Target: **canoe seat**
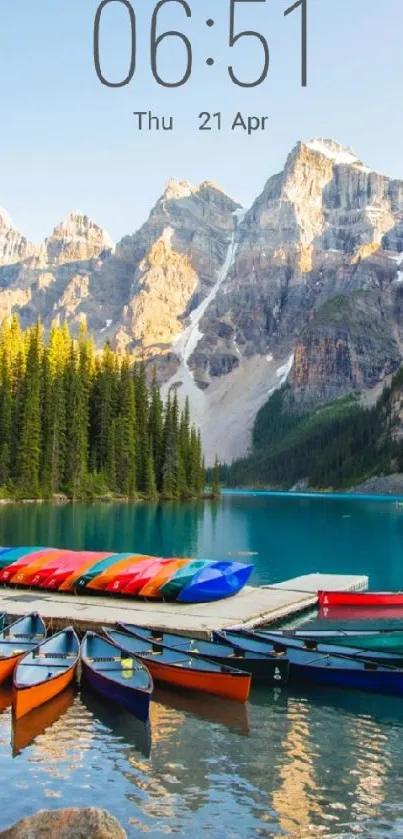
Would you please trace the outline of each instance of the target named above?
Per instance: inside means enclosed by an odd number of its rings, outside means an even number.
[[[25,638],[30,639],[32,639],[32,634],[26,633],[7,633],[6,631],[5,636],[5,638],[15,639],[13,638],[21,639]],[[42,634],[39,636],[33,636],[43,638]]]
[[[112,657],[110,656],[105,656],[103,657],[89,657],[88,656],[87,661],[92,663],[105,662],[112,662],[110,661],[120,662],[121,660],[121,656]]]
[[[124,672],[125,668],[121,666],[112,666],[110,667],[105,667],[99,668],[99,672],[102,673],[109,672],[113,672],[121,674]],[[133,664],[133,667],[127,668],[128,672],[132,673],[132,672],[136,671],[140,672],[144,672],[144,666],[137,664]]]
[[[53,662],[49,664],[49,662],[28,662],[23,661],[19,662],[18,667],[26,666],[27,667],[47,667],[51,666],[53,668],[61,668],[66,669],[65,665],[61,663],[53,663]]]
[[[70,659],[75,659],[77,656],[73,653],[67,653],[45,652],[35,652],[34,650],[33,655],[34,658],[40,658],[65,659],[63,660]]]

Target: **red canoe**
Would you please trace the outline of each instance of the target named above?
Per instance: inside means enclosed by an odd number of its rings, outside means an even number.
[[[133,574],[125,587],[122,591],[122,595],[137,595],[143,587],[167,564],[172,562],[172,558],[165,558],[155,559],[152,561],[141,565]],[[113,588],[108,590],[113,591]]]
[[[354,607],[386,607],[403,606],[403,592],[357,592],[327,591],[318,591],[319,604],[321,608],[337,606]]]
[[[139,569],[143,569],[147,567],[155,561],[155,557],[144,555],[132,555],[132,562],[122,567],[120,571],[115,571],[115,574],[110,576],[107,582],[105,590],[109,592],[118,593],[122,592],[131,580],[134,574],[138,572]]]
[[[67,557],[65,561],[60,564],[58,568],[52,569],[51,573],[42,583],[42,587],[47,589],[56,590],[64,583],[71,574],[82,569],[91,557],[88,552],[74,552],[74,555]],[[101,560],[113,555],[109,553],[101,553],[97,552],[94,555],[96,559]]]

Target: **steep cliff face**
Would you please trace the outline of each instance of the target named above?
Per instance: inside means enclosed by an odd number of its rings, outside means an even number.
[[[347,296],[342,295],[332,298],[315,312],[296,344],[290,381],[298,404],[312,405],[338,397],[350,390],[362,391],[371,388],[396,370],[400,363],[401,355],[398,343],[393,334],[393,313],[378,292],[366,291]]]
[[[403,182],[370,171],[351,150],[329,139],[298,143],[288,157],[283,171],[271,177],[247,212],[209,181],[198,186],[171,179],[141,229],[114,245],[105,231],[83,213],[72,213],[41,246],[31,245],[13,226],[4,212],[0,211],[0,317],[17,310],[25,326],[40,316],[47,328],[55,318],[68,321],[74,331],[84,316],[100,347],[107,337],[115,348],[156,362],[166,392],[174,386],[182,399],[189,394],[195,420],[202,425],[208,457],[213,458],[217,449],[217,428],[226,436],[225,456],[230,459],[248,447],[255,412],[288,374],[297,403],[310,405],[332,399],[345,392],[373,388],[399,365],[403,351]]]

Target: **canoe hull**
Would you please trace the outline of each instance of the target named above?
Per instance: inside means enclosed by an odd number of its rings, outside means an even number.
[[[325,643],[329,645],[343,646],[348,654],[349,648],[358,648],[372,652],[392,653],[403,657],[403,632],[399,630],[388,632],[360,632],[358,631],[345,634],[340,632],[317,634],[313,633],[309,635],[302,633],[296,633],[297,637],[306,638],[309,642],[315,639],[317,643]]]
[[[161,589],[174,575],[178,570],[189,564],[189,559],[177,559],[167,563],[161,569],[152,579],[147,582],[139,592],[139,596],[147,598],[159,598],[162,596]]]
[[[133,569],[133,573],[126,581],[124,586],[119,589],[123,595],[138,595],[141,589],[147,585],[164,567],[169,564],[170,560],[166,558],[156,558],[149,561],[147,560],[139,565],[138,569]],[[109,590],[110,592],[116,591],[116,581],[110,585]]]
[[[12,677],[15,668],[24,655],[25,651],[20,654],[6,659],[0,660],[0,684],[2,684]]]
[[[179,594],[192,580],[195,574],[211,565],[211,561],[203,560],[193,560],[189,559],[188,564],[182,568],[175,572],[173,576],[160,587],[160,595],[167,599],[176,599]]]
[[[330,591],[318,591],[318,598],[320,607],[338,606],[355,607],[380,607],[384,607],[403,606],[403,592],[352,592]]]
[[[86,586],[86,590],[115,590],[113,589],[109,588],[119,574],[132,565],[136,564],[136,558],[133,556],[130,558],[117,562],[90,580]]]
[[[20,718],[34,709],[52,699],[73,683],[76,677],[77,662],[66,671],[48,681],[29,687],[21,687],[17,689],[14,684],[13,691],[13,710],[16,720]]]
[[[201,602],[211,602],[219,599],[223,599],[235,595],[244,587],[252,572],[254,566],[248,565],[243,565],[239,563],[217,563],[212,565],[209,569],[202,570],[189,585],[182,589],[177,598],[178,602],[194,603]]]
[[[242,671],[242,672],[250,674],[254,683],[262,685],[284,686],[287,684],[289,675],[289,664],[287,660],[271,660],[268,655],[266,659],[263,658],[247,659],[240,657],[232,657],[227,662],[221,657],[210,655],[208,655],[209,660],[222,665],[226,663],[230,666]],[[199,657],[198,655],[192,652],[192,656]]]
[[[137,555],[129,553],[123,554],[109,554],[102,560],[92,563],[87,563],[81,571],[71,575],[59,590],[71,590],[81,591],[85,589],[89,582],[105,570],[114,565],[119,561],[133,557],[133,561],[135,561]]]
[[[285,640],[283,649],[290,663],[290,681],[309,683],[310,682],[343,688],[352,688],[392,695],[403,695],[403,669],[394,668],[390,666],[386,667],[381,663],[370,662],[364,651],[360,659],[356,656],[329,654],[322,652],[315,652],[289,645]],[[261,644],[263,649],[271,643],[269,639],[266,641],[253,633],[245,633],[244,644],[246,649],[258,649]],[[239,637],[239,643],[242,644],[242,634],[234,632],[224,632],[215,631],[212,636],[220,641],[225,640],[229,643],[233,643],[234,637]]]
[[[151,693],[120,684],[104,676],[90,667],[82,659],[82,673],[85,683],[93,690],[107,699],[114,702],[128,711],[141,721],[146,722],[149,718],[149,710],[151,698]]]
[[[291,663],[291,678],[299,682],[309,682],[343,688],[351,688],[390,695],[403,696],[403,671],[393,671],[359,670],[336,668],[322,666],[302,665]]]
[[[250,692],[251,678],[249,674],[239,675],[220,673],[213,673],[191,670],[150,660],[144,656],[143,660],[155,681],[171,684],[176,687],[199,691],[219,696],[223,698],[230,699],[243,703],[247,701]]]
[[[358,645],[343,646],[334,639],[334,643],[328,643],[328,641],[319,641],[314,637],[307,638],[295,636],[288,637],[279,633],[274,633],[266,632],[264,633],[245,631],[245,637],[250,637],[258,640],[261,639],[269,644],[273,644],[273,649],[287,651],[291,649],[318,653],[320,655],[332,655],[352,657],[358,661],[370,661],[381,666],[386,666],[403,667],[403,656],[398,652],[389,652],[384,649],[369,650],[360,648]]]
[[[56,549],[44,549],[33,554],[29,554],[21,557],[1,571],[0,576],[0,583],[14,583],[19,581],[15,579],[18,574],[22,574],[23,570],[29,565],[37,561],[39,568],[41,564],[45,565],[49,561],[57,554]],[[23,576],[21,578],[23,581]]]

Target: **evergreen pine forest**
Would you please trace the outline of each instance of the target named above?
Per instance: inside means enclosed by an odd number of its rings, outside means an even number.
[[[155,378],[149,385],[143,363],[132,365],[130,358],[118,356],[107,342],[101,353],[97,353],[92,339],[83,325],[77,338],[71,337],[67,325],[53,325],[46,341],[40,322],[23,331],[16,315],[0,326],[0,493],[3,498],[27,499],[50,498],[62,493],[73,500],[106,496],[177,500],[201,496],[204,492],[205,472],[200,435],[190,421],[188,404],[180,412],[176,393],[163,404]]]

